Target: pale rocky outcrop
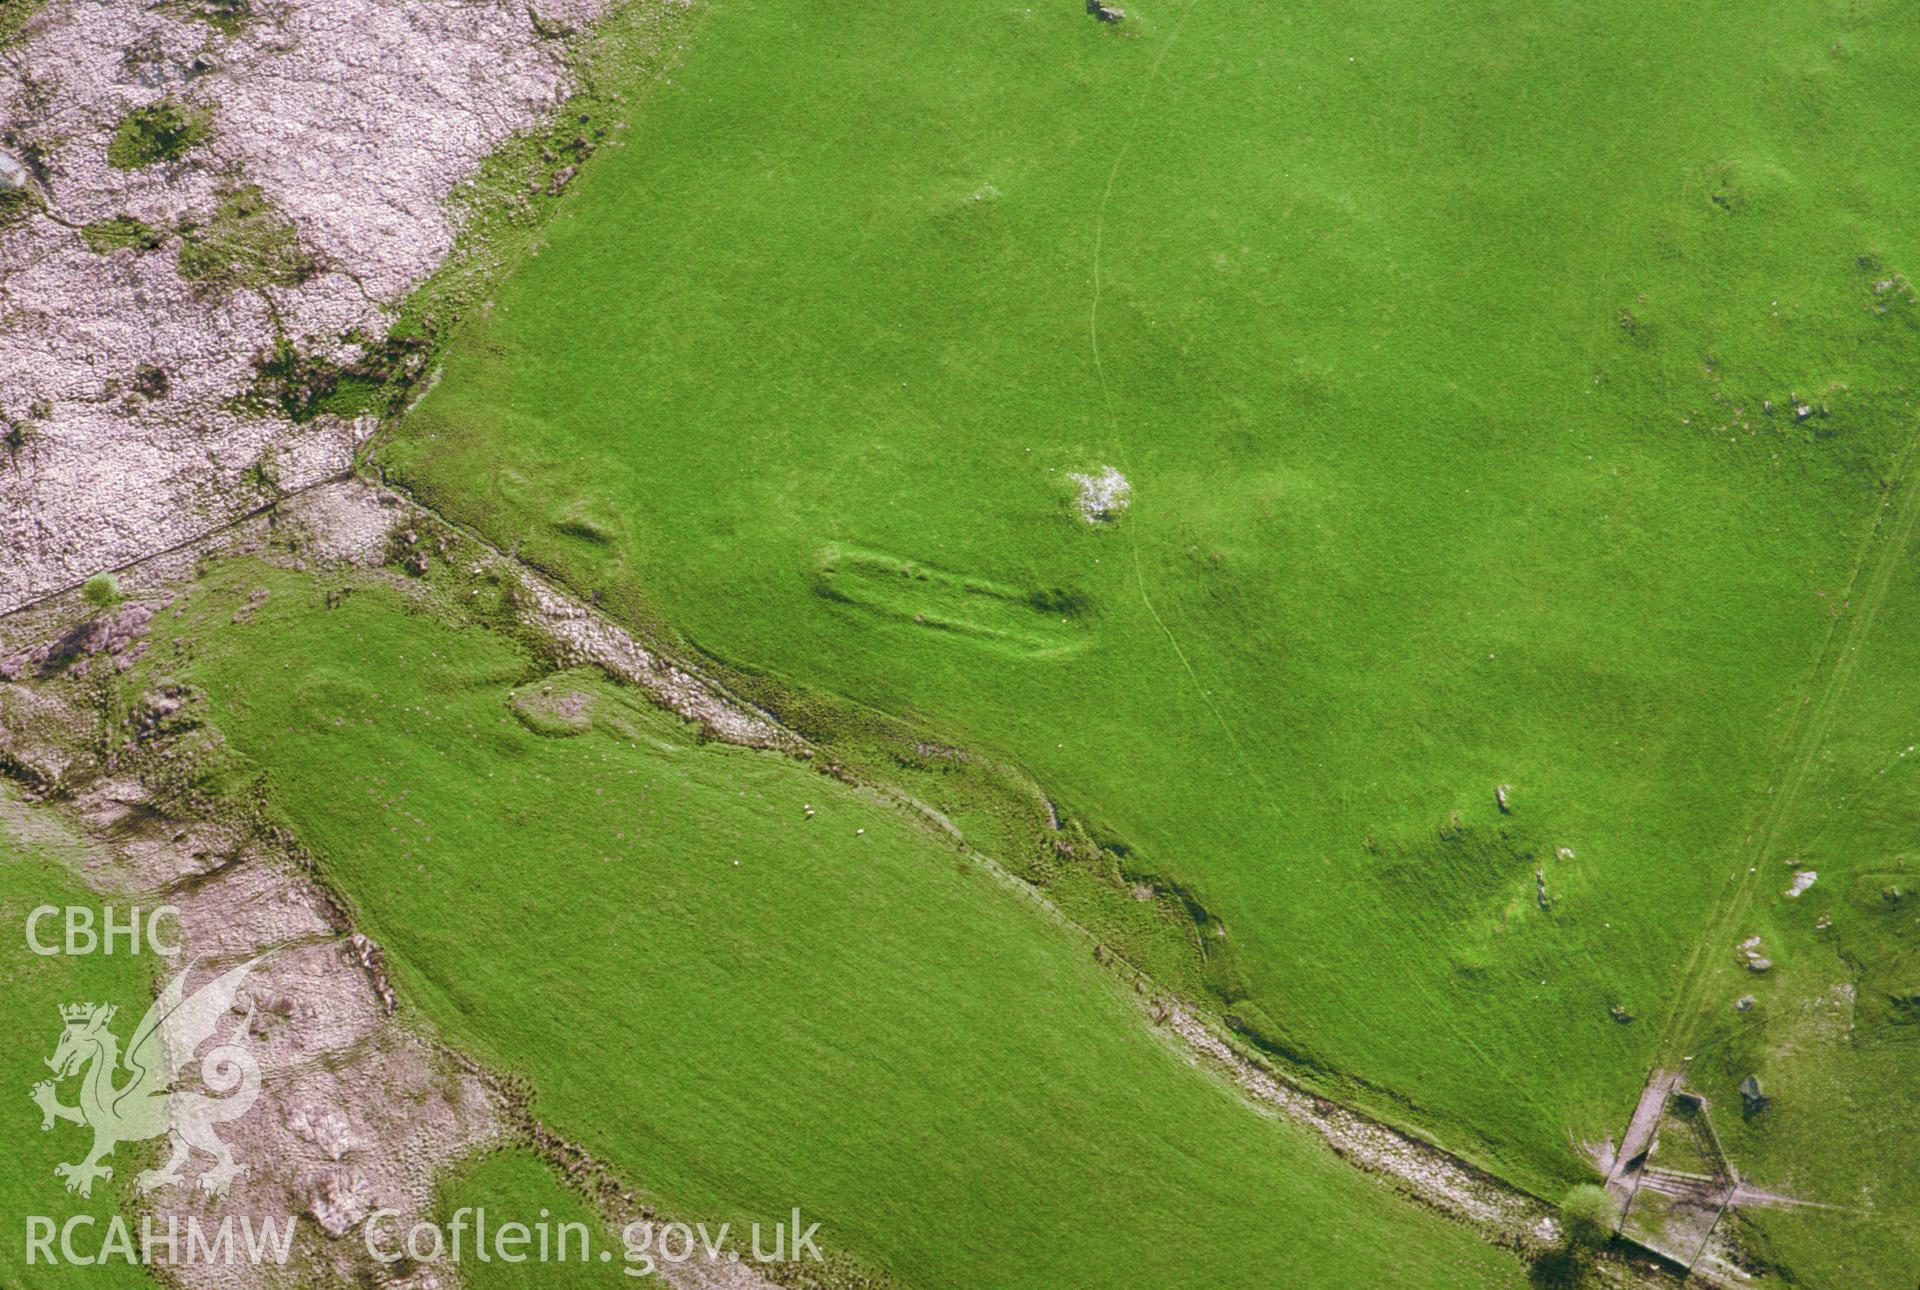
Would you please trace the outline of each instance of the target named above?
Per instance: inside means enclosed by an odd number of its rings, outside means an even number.
[[[553,109],[567,93],[567,43],[537,30],[529,7],[511,0],[262,0],[231,36],[178,7],[123,0],[52,0],[6,56],[10,74],[0,81],[0,137],[27,164],[40,209],[0,230],[0,414],[10,432],[0,451],[0,612],[209,531],[270,501],[275,489],[297,489],[343,471],[369,425],[323,414],[301,424],[234,405],[255,378],[254,359],[280,336],[335,362],[358,355],[346,334],[384,335],[395,304],[429,275],[452,249],[459,222],[450,197],[490,153]],[[299,284],[228,288],[183,280],[177,264],[180,222],[206,218],[233,185],[255,185],[294,228],[313,272]],[[106,162],[111,133],[128,112],[169,99],[212,114],[210,137],[175,161],[124,171]],[[83,226],[127,215],[169,235],[157,250],[93,250]],[[552,0],[543,16],[576,26],[597,16],[600,0]],[[166,373],[162,393],[136,393],[135,374],[144,366]]]

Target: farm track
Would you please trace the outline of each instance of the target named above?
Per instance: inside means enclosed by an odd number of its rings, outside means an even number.
[[[1728,877],[1729,895],[1720,903],[1692,952],[1662,1030],[1661,1063],[1679,1062],[1697,1028],[1713,953],[1718,949],[1731,953],[1742,923],[1776,855],[1784,826],[1794,815],[1808,777],[1831,732],[1839,703],[1857,666],[1859,656],[1920,525],[1920,485],[1911,469],[1920,450],[1920,432],[1916,432],[1903,452],[1854,565],[1841,615],[1833,621],[1802,700],[1786,733],[1778,761],[1779,770],[1743,843],[1735,872]]]

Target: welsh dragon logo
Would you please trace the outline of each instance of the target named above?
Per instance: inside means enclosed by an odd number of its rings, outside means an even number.
[[[193,963],[172,978],[137,1026],[123,1055],[109,1024],[118,1010],[113,1006],[88,1003],[61,1007],[63,1030],[48,1064],[55,1077],[35,1084],[30,1095],[43,1112],[42,1131],[51,1130],[59,1119],[92,1128],[94,1146],[82,1162],[55,1166],[67,1189],[88,1197],[96,1179],[112,1179],[113,1169],[101,1162],[119,1143],[143,1141],[166,1134],[172,1151],[164,1167],[140,1171],[134,1183],[142,1193],[183,1180],[178,1170],[195,1149],[215,1160],[197,1179],[201,1189],[223,1195],[233,1179],[246,1173],[213,1126],[244,1116],[258,1097],[261,1080],[259,1062],[243,1044],[252,1026],[252,1012],[198,1063],[198,1088],[176,1088],[201,1045],[212,1038],[222,1017],[231,1011],[243,980],[266,955],[262,954],[224,973],[187,996],[184,987]],[[75,1075],[81,1078],[77,1106],[58,1102],[56,1085]]]

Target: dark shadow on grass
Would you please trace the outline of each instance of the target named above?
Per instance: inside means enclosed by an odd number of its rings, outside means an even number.
[[[1543,1290],[1568,1290],[1588,1284],[1591,1270],[1591,1257],[1586,1251],[1562,1248],[1547,1252],[1532,1260],[1528,1269],[1528,1284]]]

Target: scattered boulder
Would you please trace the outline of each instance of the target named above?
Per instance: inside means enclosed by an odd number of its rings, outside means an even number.
[[[373,1207],[371,1186],[364,1171],[356,1167],[333,1170],[309,1197],[308,1209],[324,1231],[336,1238],[366,1217]]]
[[[1111,522],[1128,508],[1131,498],[1131,485],[1129,480],[1111,465],[1102,467],[1097,475],[1077,472],[1069,473],[1068,478],[1079,485],[1078,506],[1083,519],[1090,523]]]
[[[150,603],[129,603],[94,616],[72,627],[56,639],[0,660],[0,680],[13,680],[32,675],[47,677],[71,663],[76,674],[84,675],[87,657],[100,654],[123,656],[145,633],[158,607]]]
[[[71,711],[57,700],[26,685],[5,684],[5,673],[0,669],[0,749],[4,749],[6,772],[24,783],[33,793],[47,793],[66,781],[69,771],[88,763],[89,756],[76,732]]]
[[[269,588],[259,587],[252,590],[243,604],[234,611],[230,618],[230,623],[238,625],[249,622],[259,609],[267,603],[271,594]]]
[[[184,710],[199,697],[193,691],[175,684],[167,683],[144,693],[129,714],[135,742],[141,744],[151,743],[169,735],[180,733],[197,725],[199,720]]]
[[[1622,1024],[1630,1023],[1635,1019],[1633,1014],[1621,1004],[1615,1003],[1610,1006],[1610,1014],[1615,1022]]]
[[[149,399],[158,399],[166,396],[170,384],[166,369],[144,362],[136,368],[130,383],[133,392]]]
[[[1748,958],[1746,965],[1749,971],[1756,973],[1765,973],[1773,966],[1772,961],[1764,956],[1755,955]]]
[[[1751,994],[1745,994],[1735,1001],[1735,1008],[1737,1012],[1745,1013],[1752,1010],[1756,1004],[1756,998]]]
[[[397,1009],[397,1001],[384,964],[384,954],[380,946],[360,932],[354,932],[349,937],[347,943],[351,955],[368,978],[370,984],[389,1016]]]
[[[1817,871],[1812,870],[1794,871],[1790,886],[1783,893],[1786,898],[1796,899],[1814,884],[1818,876]]]
[[[1495,794],[1496,805],[1500,813],[1504,815],[1512,813],[1511,796],[1511,786],[1507,784],[1501,784],[1496,787]]]
[[[1751,1115],[1765,1109],[1770,1103],[1771,1099],[1762,1092],[1760,1083],[1755,1075],[1750,1074],[1741,1081],[1739,1088],[1745,1113]]]
[[[556,692],[554,685],[548,684],[535,689],[529,688],[513,692],[509,698],[509,707],[522,724],[535,733],[551,737],[565,737],[583,734],[593,728],[594,708],[591,695],[580,690],[569,688]]]
[[[287,1121],[289,1129],[299,1137],[317,1146],[333,1161],[339,1161],[351,1150],[359,1145],[347,1116],[337,1108],[310,1103],[295,1107],[289,1114]]]
[[[1773,965],[1771,960],[1762,954],[1762,938],[1756,935],[1748,938],[1739,945],[1738,950],[1748,970],[1757,973],[1763,973],[1769,970]]]
[[[1101,3],[1101,0],[1086,0],[1086,12],[1095,17],[1100,21],[1108,23],[1116,23],[1122,21],[1125,17],[1124,10]]]

